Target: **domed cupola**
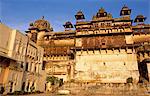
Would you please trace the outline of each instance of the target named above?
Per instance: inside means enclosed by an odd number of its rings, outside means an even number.
[[[107,15],[107,13],[104,8],[101,7],[97,13],[96,16],[97,18],[102,17],[106,17]]]
[[[146,19],[147,18],[142,15],[138,15],[135,19],[134,22],[137,23],[144,22]]]
[[[73,28],[73,26],[71,22],[69,21],[67,22],[63,25],[66,31],[67,30],[71,30],[69,29]]]
[[[44,15],[41,19],[37,20],[33,23],[30,24],[30,28],[28,29],[36,28],[40,31],[44,30],[50,32],[48,31],[53,31],[53,29],[50,24],[47,20],[44,20]]]
[[[80,9],[80,12],[79,10],[75,16],[76,20],[81,20],[85,19],[85,17],[82,11]]]
[[[120,16],[130,15],[131,13],[131,9],[130,9],[125,5],[124,5],[121,10],[120,12]]]

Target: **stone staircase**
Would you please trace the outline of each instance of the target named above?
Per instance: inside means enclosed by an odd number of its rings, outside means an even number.
[[[67,96],[80,96],[78,95],[83,96],[150,96],[150,90],[148,89],[150,86],[148,87],[147,87],[143,85],[126,85],[122,84],[118,85],[104,84],[95,85],[97,84],[84,84],[84,85],[73,83],[67,83],[65,84],[57,90],[61,89],[62,90],[69,90],[71,93],[68,95],[64,95]]]

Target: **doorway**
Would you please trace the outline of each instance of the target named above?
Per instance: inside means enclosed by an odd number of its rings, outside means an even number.
[[[10,82],[10,94],[12,92],[13,88],[13,82]]]
[[[22,87],[22,91],[25,91],[25,82],[23,82]]]
[[[143,62],[139,62],[138,65],[139,73],[140,75],[139,79],[139,83],[143,83],[145,81],[143,80],[149,81],[148,71],[147,64],[145,61],[141,61]]]

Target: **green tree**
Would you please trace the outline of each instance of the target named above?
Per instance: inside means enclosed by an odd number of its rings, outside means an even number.
[[[51,85],[56,85],[54,84],[59,82],[59,81],[57,77],[51,76],[50,78],[50,76],[46,78],[47,83],[48,82],[51,82]]]

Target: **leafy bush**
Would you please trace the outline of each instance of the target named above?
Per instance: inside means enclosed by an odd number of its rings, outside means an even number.
[[[53,77],[47,77],[46,80],[47,82],[51,82],[51,85],[56,85],[54,84],[59,83],[59,79],[57,77],[51,76]]]
[[[128,78],[127,78],[126,82],[129,83],[133,83],[133,79],[134,78],[130,77]]]

